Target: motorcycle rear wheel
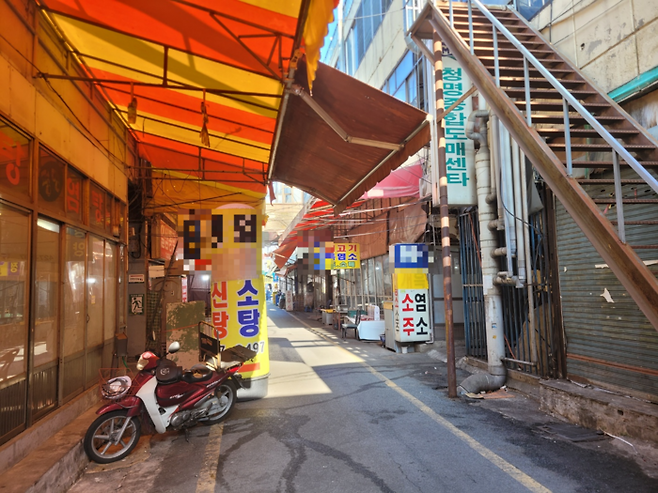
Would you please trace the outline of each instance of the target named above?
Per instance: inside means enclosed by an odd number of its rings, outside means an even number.
[[[219,401],[219,409],[212,414],[208,415],[208,419],[203,421],[204,424],[212,425],[223,421],[231,412],[237,399],[237,392],[235,384],[229,380],[225,380],[215,391],[215,396]]]
[[[140,421],[136,417],[128,418],[126,410],[117,410],[102,415],[93,422],[87,431],[84,441],[84,449],[90,460],[100,464],[105,464],[121,460],[131,452],[138,443],[141,433]],[[121,437],[117,436],[127,419],[130,420]]]

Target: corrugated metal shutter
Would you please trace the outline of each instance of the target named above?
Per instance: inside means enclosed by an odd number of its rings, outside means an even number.
[[[567,370],[569,378],[582,379],[634,390],[654,400],[658,400],[658,332],[654,329],[608,267],[596,268],[604,262],[559,202],[557,208],[557,228],[560,281],[567,352]],[[626,226],[627,241],[632,245],[658,245],[658,227],[654,225]],[[634,204],[625,206],[625,221],[658,220],[656,204]],[[647,192],[648,185],[638,189],[625,185],[624,198],[656,198]],[[614,197],[612,185],[589,186],[590,195],[596,197]],[[643,260],[658,260],[658,249],[636,250]],[[610,207],[605,214],[611,219],[616,219],[616,208]],[[614,303],[605,300],[604,289],[608,291]],[[658,273],[658,264],[650,267],[654,273]]]

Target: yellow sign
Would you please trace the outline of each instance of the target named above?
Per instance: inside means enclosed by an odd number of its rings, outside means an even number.
[[[357,243],[334,243],[334,256],[333,269],[360,269],[360,245]]]
[[[397,289],[429,289],[429,286],[427,274],[427,269],[417,268],[409,268],[405,269],[395,269],[394,275],[397,285]]]
[[[215,329],[215,337],[219,339],[223,349],[240,344],[258,353],[254,360],[247,363],[241,368],[240,373],[246,378],[253,378],[269,374],[269,350],[267,342],[267,320],[266,316],[264,280],[262,276],[251,280],[213,281],[211,293],[212,315],[212,324]]]

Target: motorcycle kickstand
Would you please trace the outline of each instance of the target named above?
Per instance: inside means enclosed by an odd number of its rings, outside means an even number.
[[[184,428],[185,438],[186,442],[189,443],[190,433],[189,428]]]

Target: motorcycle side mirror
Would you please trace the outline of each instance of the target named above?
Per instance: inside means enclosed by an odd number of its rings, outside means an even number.
[[[172,354],[178,352],[180,349],[180,343],[177,341],[175,341],[171,343],[168,349],[168,353]]]

